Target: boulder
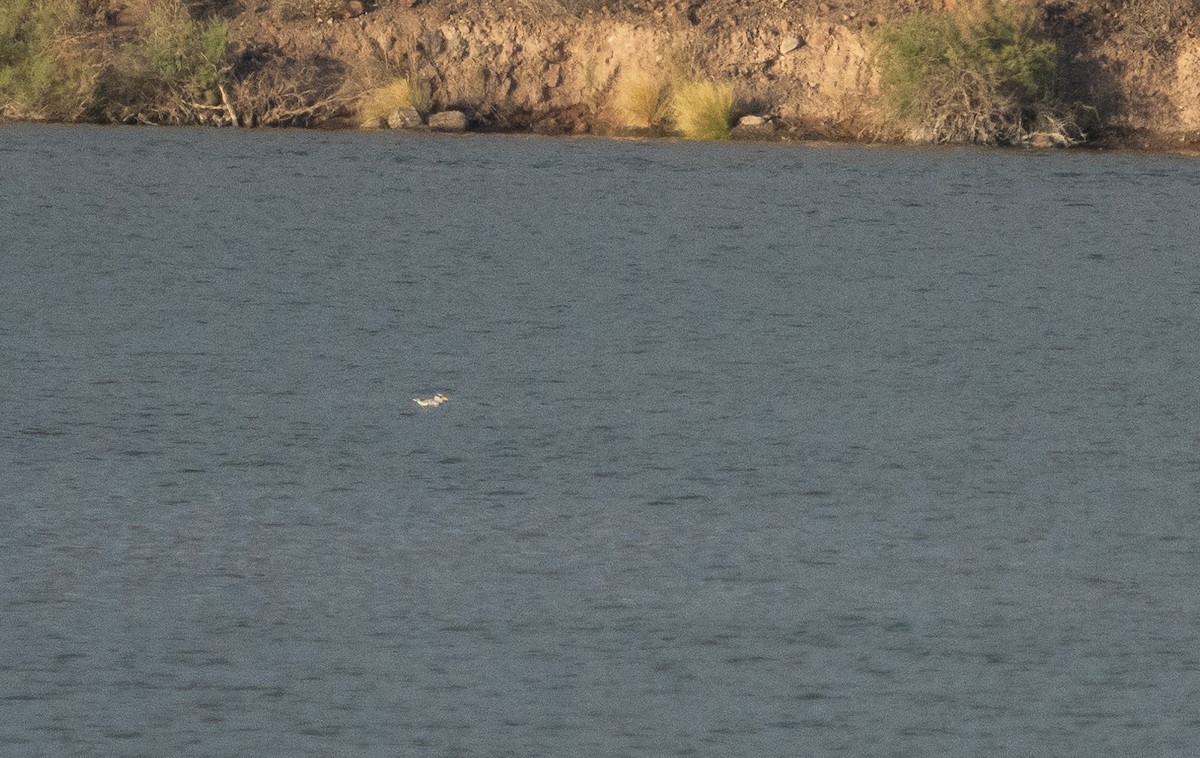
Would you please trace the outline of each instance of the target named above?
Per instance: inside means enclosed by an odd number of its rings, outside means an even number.
[[[467,129],[468,121],[466,114],[461,111],[455,110],[450,110],[429,115],[428,125],[431,129],[450,132],[462,132]]]
[[[387,123],[388,127],[394,129],[412,128],[422,126],[422,120],[420,114],[415,108],[409,107],[400,107],[393,110],[387,117]]]

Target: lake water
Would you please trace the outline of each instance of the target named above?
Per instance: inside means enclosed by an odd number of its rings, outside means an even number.
[[[1200,161],[1175,156],[615,142],[482,136],[397,138],[387,134],[13,126],[0,129],[0,748],[3,756],[1194,756],[1200,753],[1200,254]],[[422,411],[409,398],[442,390],[450,401]]]

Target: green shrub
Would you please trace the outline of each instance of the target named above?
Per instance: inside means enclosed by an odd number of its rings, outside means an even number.
[[[893,115],[935,142],[973,142],[995,144],[1016,142],[1028,133],[1041,110],[1057,108],[1054,91],[1057,55],[1056,43],[1047,39],[1032,12],[1012,4],[1002,4],[994,0],[982,0],[974,5],[939,13],[913,13],[885,26],[878,37],[877,59],[881,69],[881,88]]]
[[[221,84],[230,67],[228,24],[220,19],[192,20],[184,6],[176,0],[162,3],[152,8],[138,40],[127,46],[119,60],[110,69],[104,92],[108,117],[123,121],[143,121],[173,123],[190,123],[225,119]]]
[[[732,86],[708,81],[687,82],[676,87],[671,101],[676,128],[686,139],[705,140],[729,139],[731,133],[734,99]]]
[[[83,115],[92,104],[98,67],[93,57],[80,40],[87,27],[78,4],[72,0],[3,0],[0,4],[0,117],[73,120]]]
[[[226,56],[229,40],[227,23],[219,20],[196,21],[168,7],[159,7],[151,13],[144,38],[138,46],[137,54],[145,68],[145,73],[165,84],[177,88],[181,95],[199,99],[215,88],[226,65]]]

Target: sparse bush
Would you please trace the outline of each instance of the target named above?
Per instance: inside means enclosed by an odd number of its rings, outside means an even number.
[[[0,5],[0,117],[42,119],[76,120],[91,107],[99,68],[95,58],[82,43],[86,22],[77,3],[72,0],[4,0]]]
[[[704,45],[694,34],[676,38],[663,52],[664,64],[672,82],[683,82],[694,81],[702,78],[705,67],[702,61]]]
[[[734,99],[732,86],[708,81],[686,82],[676,87],[671,101],[676,128],[686,139],[705,140],[729,139],[731,133]]]
[[[984,0],[949,12],[910,14],[884,27],[877,42],[882,89],[892,114],[931,142],[1016,143],[1033,128],[1041,111],[1059,109],[1055,101],[1057,46],[1045,36],[1032,10],[993,0]]]
[[[254,0],[182,0],[192,18],[203,18],[212,17],[231,18],[236,16],[244,10],[250,10]]]
[[[1116,36],[1120,41],[1155,58],[1166,59],[1174,53],[1177,40],[1200,8],[1199,0],[1126,0],[1119,12],[1121,27]]]
[[[227,91],[236,123],[242,126],[309,126],[331,117],[342,115],[353,106],[355,99],[344,92],[345,66],[338,60],[321,56],[294,57],[276,48],[269,47],[244,51],[231,76]]]
[[[513,5],[520,10],[525,17],[543,20],[564,17],[571,17],[580,18],[590,13],[598,12],[608,5],[607,0],[515,0]]]
[[[345,4],[345,0],[266,0],[265,9],[267,13],[283,21],[294,21],[306,19],[326,19],[336,14]]]
[[[411,107],[423,114],[428,113],[431,107],[431,96],[427,89],[416,84],[408,77],[394,79],[378,87],[370,89],[361,96],[358,102],[358,111],[360,123],[366,126],[377,126],[389,116],[395,109]]]
[[[670,90],[665,81],[660,78],[642,71],[630,71],[622,74],[616,83],[613,95],[613,106],[620,115],[625,126],[643,129],[659,129],[671,118]]]

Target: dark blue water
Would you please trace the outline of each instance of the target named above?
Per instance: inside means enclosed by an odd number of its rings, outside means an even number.
[[[1200,753],[1200,549],[1200,256],[1200,162],[1171,156],[829,148],[336,134],[5,126],[0,136],[0,754],[18,756],[931,756],[1191,756]],[[422,411],[411,397],[447,393],[443,407]]]

